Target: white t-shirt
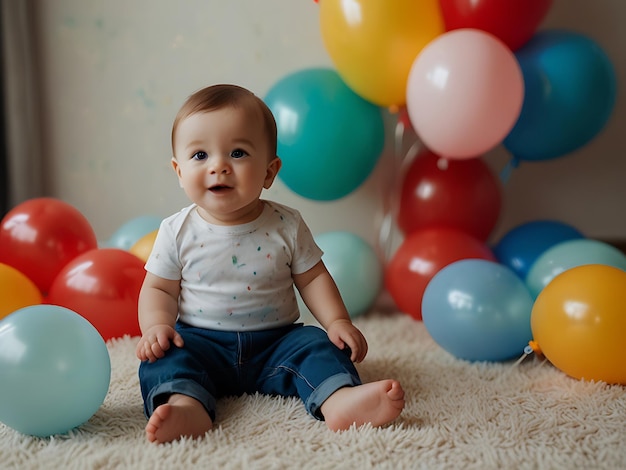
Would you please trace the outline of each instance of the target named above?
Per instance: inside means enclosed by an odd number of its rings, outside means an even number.
[[[322,259],[322,251],[315,243],[311,233],[297,210],[269,201],[264,201],[264,210],[256,220],[246,224],[234,226],[213,225],[201,218],[194,203],[162,221],[150,256],[146,264],[146,270],[159,277],[171,280],[180,280],[179,319],[194,326],[220,330],[239,331],[269,329],[293,323],[300,317],[291,274],[302,274],[314,266]]]

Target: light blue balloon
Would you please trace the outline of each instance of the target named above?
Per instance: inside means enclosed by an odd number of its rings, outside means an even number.
[[[503,361],[521,356],[532,337],[530,321],[533,301],[525,285],[515,273],[505,266],[494,262],[476,259],[467,259],[452,263],[439,271],[427,285],[422,301],[422,312],[423,322],[427,330],[436,343],[457,358],[473,361]]]
[[[593,264],[599,264],[611,266],[626,271],[626,255],[611,245],[594,239],[577,239],[562,242],[555,245],[539,256],[529,270],[526,280],[527,287],[534,298],[559,274],[569,269],[579,266]]]
[[[521,68],[525,84],[525,94],[522,109],[517,122],[503,143],[516,159],[536,161],[560,157],[576,150],[592,140],[606,124],[613,110],[617,92],[617,82],[613,66],[608,56],[594,41],[579,33],[555,30],[540,31],[525,45],[515,53]]]
[[[302,70],[286,76],[275,84],[266,95],[265,101],[274,114],[278,130],[278,152],[283,164],[278,176],[294,192],[309,199],[327,201],[339,199],[351,193],[367,179],[378,161],[383,149],[385,132],[381,108],[365,100],[351,90],[333,69],[315,68]]]
[[[96,329],[80,315],[66,308],[50,305],[37,305],[18,310],[0,321],[0,421],[21,433],[41,437],[62,434],[84,423],[92,417],[102,404],[108,391],[111,371],[110,359],[105,342]]]
[[[543,252],[555,245],[566,240],[586,238],[576,228],[561,222],[553,220],[538,220],[522,224],[508,231],[495,246],[493,251],[498,261],[513,270],[524,281],[532,265]]]
[[[144,215],[129,220],[117,229],[105,245],[106,247],[113,248],[118,248],[124,250],[128,250],[140,239],[144,236],[158,229],[163,218],[152,215]]]
[[[336,231],[320,234],[315,237],[316,242],[324,252],[323,260],[329,272],[335,281],[351,318],[356,317],[368,311],[372,306],[381,290],[382,282],[382,265],[370,244],[357,235],[346,231]]]

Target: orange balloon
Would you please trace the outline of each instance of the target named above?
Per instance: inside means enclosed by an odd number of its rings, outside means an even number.
[[[612,384],[626,384],[626,312],[623,308],[626,304],[626,271],[606,265],[592,264],[572,268],[558,275],[544,288],[535,301],[531,315],[531,327],[534,339],[541,351],[553,365],[570,376],[580,379],[602,381]]]
[[[133,246],[128,250],[135,255],[143,261],[146,262],[152,250],[158,231],[158,229],[143,236],[133,244]]]
[[[42,304],[42,294],[34,283],[25,275],[13,267],[0,262],[0,319],[24,307]]]
[[[320,28],[324,44],[340,76],[353,91],[365,99],[381,106],[402,106],[406,100],[406,88],[409,72],[414,61],[423,47],[445,30],[438,0],[325,0],[320,3]]]

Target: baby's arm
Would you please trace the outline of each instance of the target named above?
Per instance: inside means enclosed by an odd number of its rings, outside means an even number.
[[[363,335],[353,324],[335,283],[322,261],[305,273],[294,275],[294,282],[307,306],[313,315],[326,330],[331,341],[342,350],[346,345],[352,350],[351,361],[358,362],[363,360],[367,352],[367,343]]]
[[[169,349],[171,340],[176,346],[183,347],[183,338],[175,331],[175,325],[178,314],[178,298],[180,291],[180,282],[161,278],[147,272],[139,296],[138,308],[140,325],[142,336],[136,348],[137,357],[143,361],[148,360],[152,363],[165,355],[165,351]]]

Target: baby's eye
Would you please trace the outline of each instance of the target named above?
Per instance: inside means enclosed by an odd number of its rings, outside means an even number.
[[[192,159],[202,161],[200,160],[205,160],[207,157],[207,153],[203,151],[198,151],[200,152],[196,152],[192,157]]]
[[[241,149],[236,149],[232,151],[230,155],[231,157],[236,159],[241,158],[249,154],[245,151]]]

